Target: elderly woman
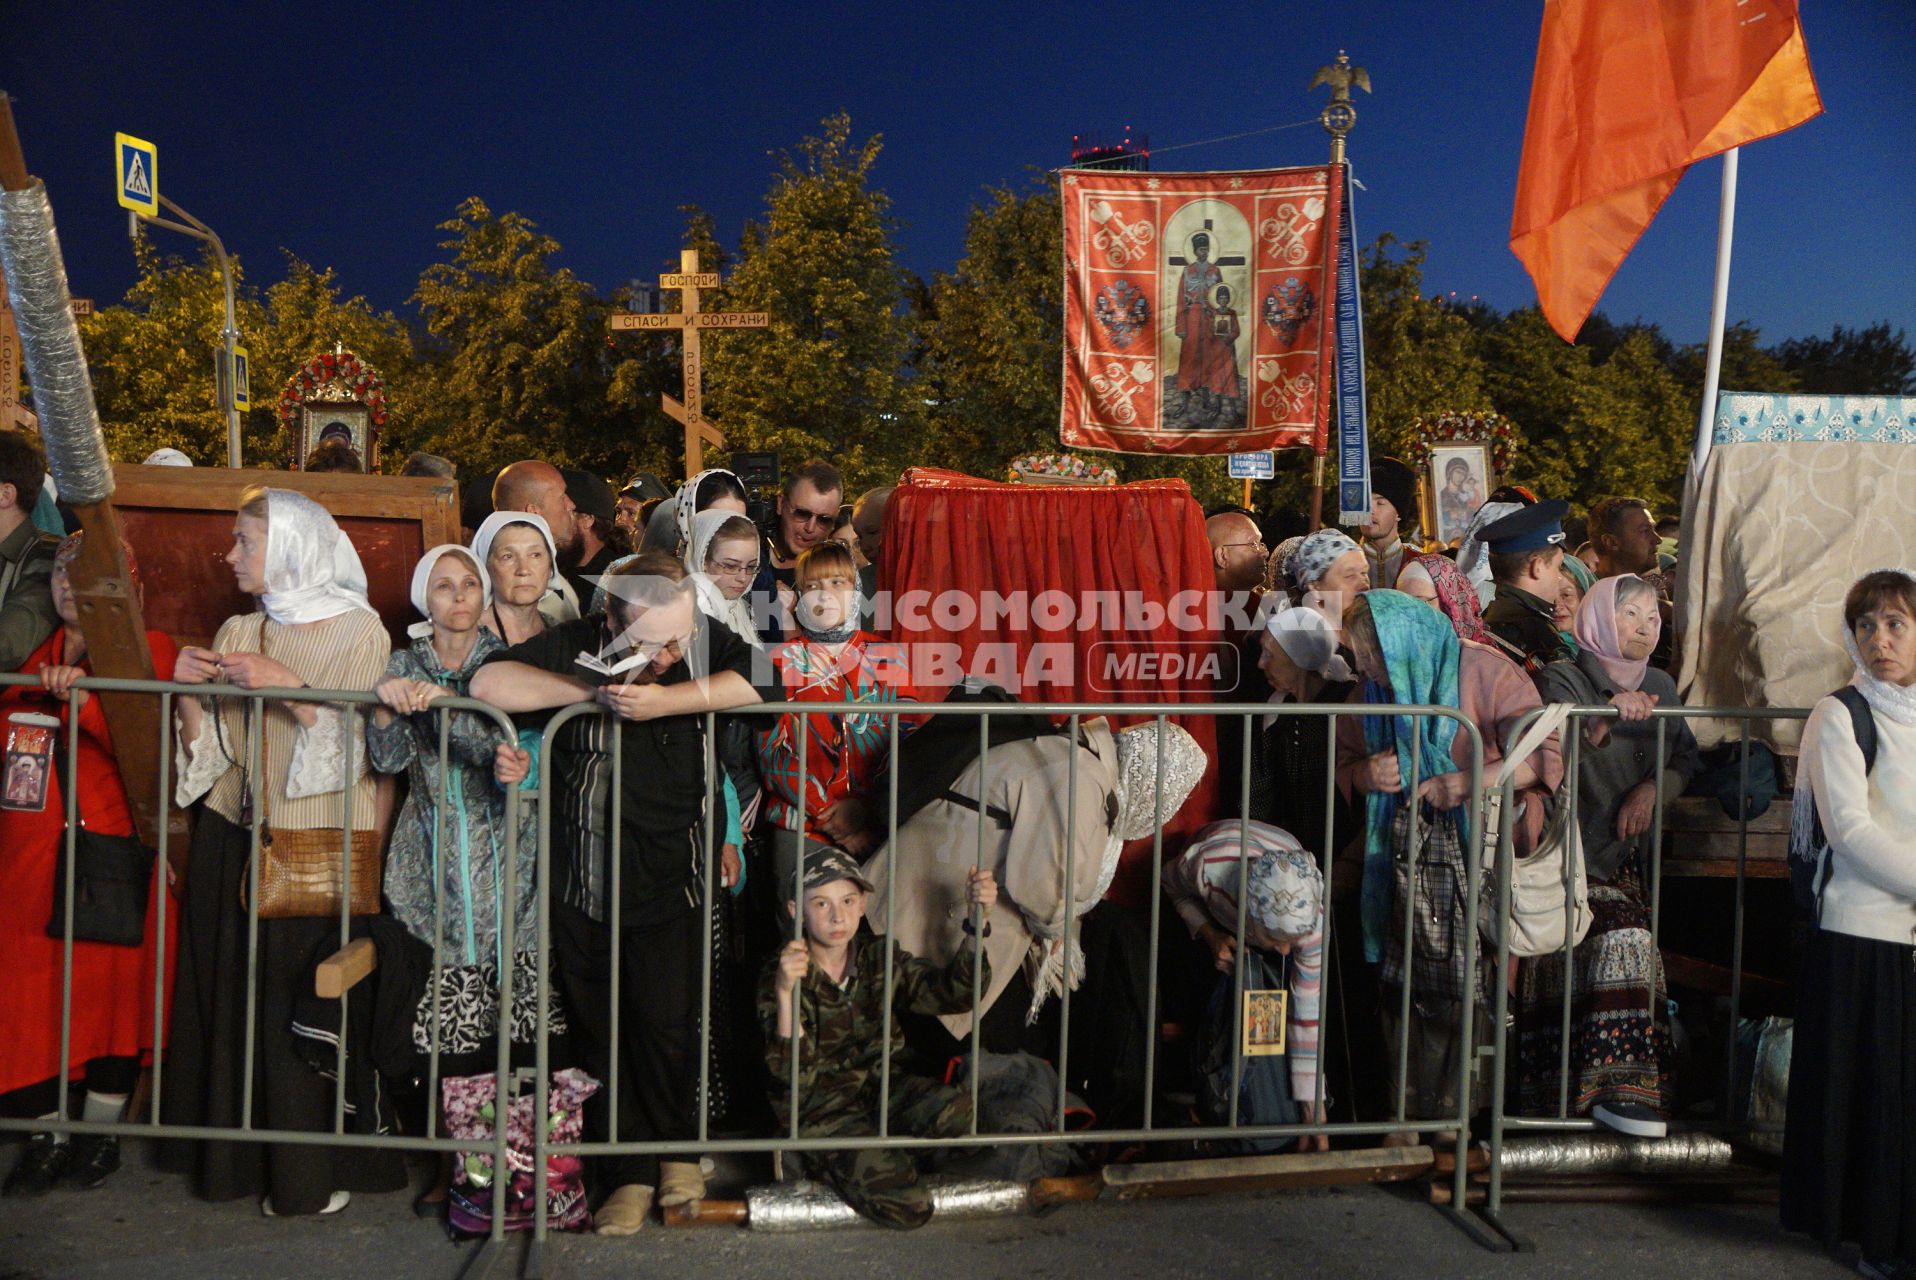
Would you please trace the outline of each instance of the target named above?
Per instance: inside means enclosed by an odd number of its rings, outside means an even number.
[[[1662,1137],[1671,1107],[1674,1058],[1662,964],[1651,930],[1646,868],[1660,770],[1666,797],[1680,795],[1699,766],[1696,742],[1682,719],[1664,725],[1664,754],[1657,756],[1657,727],[1647,719],[1654,707],[1679,705],[1672,677],[1647,665],[1661,629],[1656,597],[1648,583],[1628,575],[1598,580],[1578,608],[1572,632],[1580,650],[1576,660],[1551,663],[1537,677],[1546,702],[1618,708],[1618,719],[1583,719],[1576,796],[1593,919],[1588,934],[1573,950],[1569,1115],[1587,1115],[1621,1134]],[[1522,1107],[1528,1114],[1556,1114],[1559,1097],[1564,969],[1561,952],[1523,961],[1518,982],[1519,1075]]]
[[[480,623],[508,647],[543,633],[551,625],[572,620],[572,609],[555,590],[561,580],[556,549],[549,527],[543,517],[531,512],[495,512],[484,519],[473,537],[472,554],[489,578],[488,599]]]
[[[491,719],[472,713],[451,712],[445,772],[439,770],[440,716],[430,709],[443,696],[468,696],[472,673],[503,644],[479,622],[491,602],[488,584],[471,551],[448,543],[430,550],[413,571],[411,601],[429,620],[410,627],[411,645],[392,654],[376,690],[382,702],[367,729],[367,748],[373,767],[383,773],[407,772],[411,788],[397,820],[387,860],[385,894],[394,916],[417,938],[431,947],[437,939],[446,972],[442,980],[441,1052],[452,1054],[476,1053],[487,1047],[496,1030],[498,981],[509,960],[514,983],[529,983],[536,944],[536,821],[532,804],[522,804],[514,859],[514,897],[505,899],[506,802],[494,777],[495,749],[507,739]],[[513,918],[514,956],[504,956],[501,923],[508,910]],[[518,1004],[523,1011],[536,1008],[528,985]]]
[[[1916,1070],[1916,959],[1911,950],[1916,937],[1916,819],[1916,574],[1895,568],[1866,574],[1846,594],[1843,616],[1846,647],[1856,669],[1848,687],[1816,704],[1803,733],[1792,858],[1815,859],[1816,915],[1799,988],[1784,1147],[1781,1208],[1785,1228],[1810,1233],[1831,1247],[1846,1240],[1860,1245],[1865,1275],[1904,1276],[1916,1258]]]
[[[1241,951],[1251,957],[1244,981],[1247,990],[1287,990],[1284,1060],[1289,1074],[1274,1081],[1285,1102],[1294,1102],[1296,1119],[1308,1124],[1318,1122],[1318,1050],[1323,962],[1325,895],[1322,875],[1314,859],[1287,831],[1260,822],[1221,821],[1204,827],[1182,855],[1164,864],[1161,886],[1206,960],[1222,975],[1214,995],[1206,1044],[1239,1042],[1230,1013],[1235,994],[1234,971]],[[1214,1054],[1204,1063],[1206,1077],[1224,1087],[1206,1089],[1218,1113],[1207,1118],[1218,1124],[1227,1122],[1231,1054]],[[1282,1103],[1267,1115],[1255,1115],[1256,1107],[1240,1107],[1241,1124],[1288,1123]],[[1319,1134],[1303,1139],[1302,1150],[1328,1150],[1328,1136]],[[1245,897],[1245,947],[1237,936],[1240,897]],[[1246,1061],[1246,1076],[1272,1060],[1252,1057]]]
[[[51,582],[52,603],[63,625],[25,661],[20,673],[39,677],[38,685],[10,686],[0,693],[0,716],[53,714],[55,748],[41,806],[0,808],[0,974],[0,1028],[0,1110],[9,1115],[54,1118],[68,1115],[66,1090],[59,1079],[65,939],[49,935],[48,924],[63,919],[54,906],[56,883],[64,883],[67,788],[77,787],[77,818],[87,833],[127,844],[136,832],[100,701],[72,685],[93,672],[69,571],[85,537],[77,533],[62,542],[54,558]],[[119,1121],[144,1056],[152,1050],[158,899],[149,869],[145,938],[127,945],[76,936],[72,951],[71,1070],[86,1090],[80,1118],[95,1123]],[[120,1166],[119,1139],[110,1135],[68,1136],[38,1133],[4,1185],[8,1196],[38,1195],[66,1176],[83,1188],[97,1187]],[[171,678],[176,646],[164,633],[146,632],[157,679]],[[80,732],[76,777],[67,779],[67,722],[77,714]],[[178,910],[169,902],[164,948],[169,972]],[[139,576],[130,547],[125,555],[138,591]]]
[[[1470,738],[1451,717],[1378,714],[1339,722],[1339,785],[1346,793],[1365,796],[1366,824],[1361,920],[1366,960],[1385,962],[1380,975],[1386,1041],[1394,1047],[1402,1034],[1410,1038],[1409,1074],[1403,1081],[1408,1115],[1419,1119],[1456,1114],[1461,1020],[1461,989],[1469,940],[1463,927],[1463,886],[1468,883],[1469,851],[1480,834],[1471,827]],[[1455,708],[1477,728],[1483,746],[1483,777],[1491,777],[1520,718],[1542,706],[1535,687],[1523,670],[1491,648],[1460,640],[1446,616],[1398,591],[1371,591],[1345,613],[1345,629],[1364,681],[1362,701],[1370,705],[1417,704]],[[1562,763],[1554,737],[1514,773],[1521,814],[1513,833],[1518,857],[1533,851],[1544,822],[1544,801],[1562,779]],[[1413,905],[1428,944],[1447,943],[1448,954],[1402,955],[1402,920]],[[1488,1025],[1484,997],[1490,970],[1480,955],[1474,1017],[1478,1044]],[[1399,900],[1393,866],[1406,859],[1416,867],[1413,904]],[[1399,1028],[1399,998],[1390,992],[1413,979],[1411,1025]],[[1421,850],[1410,850],[1407,802],[1420,805]],[[1416,793],[1410,796],[1413,742],[1420,744]],[[1394,1075],[1398,1059],[1393,1049],[1387,1061]]]
[[[1361,548],[1341,531],[1325,528],[1308,535],[1298,546],[1285,566],[1285,572],[1299,596],[1297,603],[1317,610],[1336,628],[1341,628],[1344,612],[1353,601],[1370,586],[1368,563]]]
[[[1406,561],[1400,573],[1396,589],[1435,608],[1449,620],[1459,639],[1494,646],[1495,642],[1483,623],[1482,610],[1474,587],[1452,559],[1443,555],[1425,554]]]
[[[1325,779],[1332,753],[1331,721],[1320,717],[1273,714],[1259,717],[1251,728],[1250,818],[1299,834],[1306,846],[1322,859],[1326,820]],[[1353,675],[1337,651],[1337,634],[1316,610],[1290,606],[1269,615],[1258,638],[1259,668],[1274,691],[1269,700],[1274,705],[1344,703],[1355,687]],[[1340,848],[1355,833],[1354,816],[1346,805],[1336,805],[1334,844]],[[1236,816],[1239,778],[1226,774],[1219,779],[1226,798],[1227,816]],[[1238,724],[1220,725],[1220,734],[1242,733]]]
[[[352,752],[352,777],[346,775],[348,709],[323,703],[223,697],[211,701],[182,695],[178,803],[203,799],[189,852],[174,993],[173,1041],[166,1065],[163,1117],[167,1124],[295,1130],[331,1130],[335,1088],[297,1056],[289,1027],[297,993],[312,990],[314,956],[339,931],[336,917],[259,919],[251,1117],[240,1114],[246,1061],[251,822],[276,830],[339,829],[347,804],[356,833],[375,828],[374,785],[361,750]],[[350,582],[365,580],[334,518],[312,499],[290,491],[256,488],[243,493],[227,561],[240,591],[258,599],[259,611],[228,618],[210,648],[182,648],[173,679],[189,686],[221,682],[242,690],[273,688],[369,689],[379,678],[389,655],[388,635],[362,593],[338,581],[343,566]],[[406,1184],[403,1163],[390,1151],[216,1141],[171,1154],[195,1174],[198,1194],[213,1201],[260,1194],[265,1213],[337,1212],[352,1190],[393,1190]],[[249,745],[256,733],[261,744],[257,772]]]
[[[1566,556],[1562,564],[1562,584],[1554,602],[1553,621],[1574,652],[1578,646],[1574,632],[1576,614],[1584,599],[1596,585],[1598,581],[1593,571],[1575,556]]]

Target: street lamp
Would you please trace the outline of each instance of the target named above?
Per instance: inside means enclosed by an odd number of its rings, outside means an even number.
[[[129,236],[137,241],[142,222],[185,234],[210,244],[216,255],[224,291],[224,326],[222,330],[223,355],[217,382],[227,421],[229,468],[241,468],[240,419],[233,386],[234,359],[238,336],[236,321],[234,285],[227,253],[219,236],[203,223],[166,196],[155,193],[156,202],[182,220],[177,222],[129,209]]]

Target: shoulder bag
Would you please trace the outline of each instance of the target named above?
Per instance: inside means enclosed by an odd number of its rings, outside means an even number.
[[[1513,859],[1510,904],[1510,955],[1530,958],[1563,950],[1567,932],[1571,946],[1584,940],[1592,920],[1583,847],[1579,828],[1570,820],[1571,806],[1564,797],[1550,803],[1545,826],[1535,850],[1528,858]],[[1502,825],[1504,786],[1520,766],[1568,722],[1571,706],[1554,702],[1543,713],[1506,756],[1485,798],[1483,845],[1486,868],[1495,868]],[[1482,916],[1487,940],[1495,943],[1493,915]],[[1569,909],[1566,913],[1565,876],[1569,879]],[[1577,786],[1576,778],[1566,777],[1563,786]],[[1522,816],[1523,806],[1519,805],[1514,816]]]

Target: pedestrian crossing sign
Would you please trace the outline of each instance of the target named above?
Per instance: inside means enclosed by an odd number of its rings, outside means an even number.
[[[247,349],[236,346],[233,351],[232,364],[232,386],[233,407],[240,412],[250,411],[249,370],[249,359]]]
[[[152,217],[158,215],[157,145],[123,133],[116,133],[115,138],[118,203],[127,209]]]

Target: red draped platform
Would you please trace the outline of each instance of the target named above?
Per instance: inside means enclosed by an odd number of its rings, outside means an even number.
[[[1200,508],[1182,480],[1162,480],[1111,486],[1051,486],[999,483],[939,469],[908,470],[887,504],[879,580],[892,599],[890,638],[911,647],[917,677],[927,661],[957,655],[961,669],[1014,689],[1025,701],[1208,703],[1216,683],[1216,668],[1200,661],[1218,652],[1219,632],[1191,603],[1213,590],[1211,555]],[[1129,845],[1109,897],[1133,905],[1149,900],[1150,840]],[[1214,805],[1216,780],[1209,774],[1166,830],[1167,858],[1202,826]],[[1175,716],[1215,761],[1215,726],[1209,716]],[[988,594],[1006,602],[999,616],[979,616],[962,598],[981,603]],[[915,680],[927,701],[944,696],[934,681]],[[1114,728],[1149,720],[1149,716],[1114,717]]]

